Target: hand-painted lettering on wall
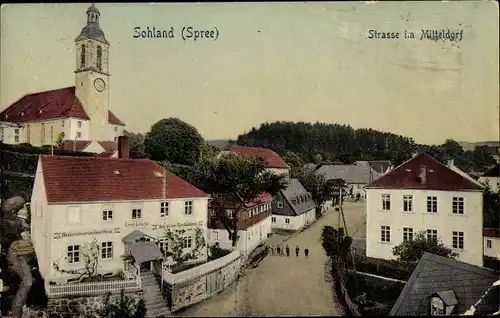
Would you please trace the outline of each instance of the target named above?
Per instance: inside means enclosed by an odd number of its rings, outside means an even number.
[[[125,227],[144,227],[149,225],[149,222],[141,222],[135,221],[133,222],[125,222]]]
[[[118,226],[117,228],[98,230],[86,231],[66,232],[58,232],[53,234],[53,239],[58,239],[67,237],[82,236],[92,235],[109,234],[113,234],[120,233],[120,229]]]
[[[202,226],[206,223],[203,221],[200,221],[196,222],[187,222],[172,224],[152,224],[152,230],[165,229],[176,228],[181,227],[185,227]]]

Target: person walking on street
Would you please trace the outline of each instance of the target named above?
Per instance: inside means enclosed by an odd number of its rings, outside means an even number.
[[[309,250],[308,248],[305,248],[304,252],[305,254],[305,258],[308,258]]]
[[[297,259],[299,256],[299,252],[300,250],[298,245],[297,245],[295,250],[296,254]]]
[[[275,255],[275,246],[273,246],[275,245],[271,246],[272,255]]]
[[[286,245],[286,252],[288,258],[290,255],[290,249],[288,245]]]
[[[279,256],[281,251],[280,246],[278,246],[277,249],[277,255]]]

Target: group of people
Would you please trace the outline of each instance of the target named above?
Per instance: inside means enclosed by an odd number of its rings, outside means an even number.
[[[290,255],[290,248],[287,244],[284,249],[282,246],[273,246],[271,247],[272,253],[272,255],[283,256],[284,256],[286,252],[286,256],[289,257]],[[298,245],[297,245],[295,249],[295,253],[297,258],[298,258],[300,253],[300,249]],[[309,253],[309,249],[306,247],[304,250],[305,259],[306,258],[308,258]]]

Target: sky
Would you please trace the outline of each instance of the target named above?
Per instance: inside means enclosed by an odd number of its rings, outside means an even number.
[[[496,2],[432,2],[407,2],[225,3],[118,4],[100,3],[95,6],[101,11],[100,25],[110,43],[110,108],[126,125],[126,129],[133,132],[147,132],[154,123],[163,118],[176,117],[196,127],[205,139],[232,139],[265,122],[286,121],[324,122],[350,125],[355,128],[371,128],[408,136],[420,143],[438,144],[449,138],[461,141],[499,140],[499,11]],[[0,111],[26,94],[75,85],[75,39],[85,25],[87,4],[8,4],[1,7]],[[175,39],[152,39],[134,38],[134,27],[164,29],[174,28]],[[422,29],[464,31],[461,41],[420,39]],[[181,29],[189,26],[218,33],[217,39],[182,40]],[[368,39],[369,30],[400,33],[400,39]],[[415,33],[415,39],[404,39],[405,30]]]

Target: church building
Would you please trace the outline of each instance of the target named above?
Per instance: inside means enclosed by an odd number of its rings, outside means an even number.
[[[26,95],[0,113],[0,138],[6,144],[17,144],[28,143],[34,146],[53,145],[59,142],[65,144],[71,143],[80,144],[102,142],[111,142],[115,144],[119,136],[123,136],[125,124],[110,110],[109,99],[109,51],[110,45],[99,25],[100,11],[93,5],[87,9],[87,24],[75,40],[76,56],[75,86],[56,89]],[[74,150],[91,151],[85,148]]]

